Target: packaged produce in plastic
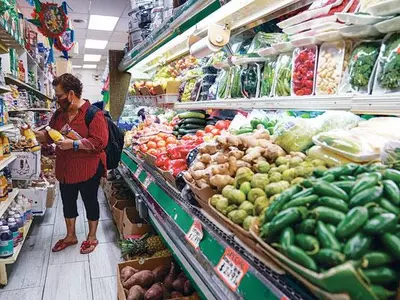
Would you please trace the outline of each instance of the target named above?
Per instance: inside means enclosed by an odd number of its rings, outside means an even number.
[[[364,9],[363,5],[360,11],[364,11],[373,15],[382,16],[386,16],[395,15],[400,13],[400,8],[398,0],[388,0],[384,1],[376,0],[365,0],[362,2],[368,2],[368,4]]]
[[[400,16],[399,16],[383,21],[376,24],[374,26],[379,32],[384,33],[388,33],[393,32],[400,29]]]
[[[292,58],[292,52],[286,52],[288,53],[283,53],[278,57],[273,87],[273,92],[275,96],[290,96],[291,84],[291,80]]]
[[[315,35],[316,40],[319,42],[331,42],[343,39],[341,33],[337,30],[335,30],[333,31],[322,32]]]
[[[359,117],[349,112],[337,112],[331,111],[312,119],[292,118],[283,119],[276,125],[274,136],[275,142],[287,152],[296,151],[305,151],[314,144],[312,138],[318,133],[338,128],[351,128],[357,125],[360,120]]]
[[[327,22],[335,22],[337,18],[333,15],[334,16],[330,16],[322,17],[307,21],[303,23],[285,28],[284,30],[283,28],[283,32],[290,35],[304,31],[311,29],[315,25]]]
[[[367,9],[371,6],[376,4],[382,1],[380,0],[362,0],[360,1],[359,12],[362,13],[367,13]]]
[[[353,49],[349,65],[343,77],[340,92],[347,93],[369,94],[371,92],[373,83],[373,77],[375,69],[376,62],[379,54],[380,45],[380,41],[361,41],[356,44]]]
[[[191,97],[191,93],[195,86],[197,79],[195,78],[194,78],[187,80],[186,83],[183,94],[182,94],[181,98],[181,102],[186,102],[190,101]]]
[[[217,95],[217,99],[223,99],[227,98],[230,94],[230,90],[231,82],[230,83],[231,75],[231,69],[227,69],[229,70],[221,70],[221,71],[218,76],[216,82],[218,84]]]
[[[400,92],[400,38],[400,32],[396,32],[387,35],[384,39],[381,47],[380,54],[378,59],[377,68],[374,85],[373,92],[374,95],[385,94],[392,94]]]
[[[328,4],[328,6],[321,7],[314,9],[310,9],[302,12],[277,24],[277,26],[283,29],[297,24],[302,23],[311,19],[323,16],[329,13],[330,10],[332,6]]]
[[[352,50],[352,46],[353,44],[351,40],[345,40],[345,49],[343,65],[343,70],[342,77],[345,72],[349,64],[351,56]]]
[[[292,95],[300,96],[309,95],[313,95],[314,91],[314,80],[316,69],[316,61],[318,53],[318,46],[305,46],[307,47],[296,48],[293,53],[292,80],[292,92],[291,90]]]
[[[400,168],[400,141],[392,140],[390,140],[385,143],[382,149],[381,156],[381,162],[386,165],[388,165],[394,168],[399,170]]]
[[[286,41],[288,40],[288,38],[286,34],[278,33],[272,33],[258,32],[253,39],[247,53],[250,54],[256,53],[259,50],[265,48],[269,48],[274,44]]]
[[[377,29],[372,25],[350,25],[340,28],[339,31],[345,39],[346,38],[358,39],[376,37],[381,35]]]
[[[267,97],[272,96],[272,92],[273,82],[275,74],[275,70],[277,61],[277,56],[272,56],[274,57],[269,57],[265,63],[264,62],[264,67],[261,80],[261,86],[260,97]]]
[[[230,97],[233,98],[239,98],[243,97],[242,93],[241,92],[242,89],[241,84],[241,67],[239,66],[234,66],[232,67],[231,68],[231,73],[230,84],[231,82]]]
[[[252,98],[258,97],[260,89],[261,67],[261,65],[257,63],[252,63],[254,64],[249,64],[243,67],[241,71],[241,83],[243,97]]]
[[[203,81],[203,77],[198,77],[200,78],[197,78],[193,88],[191,92],[190,99],[190,101],[197,101],[199,97],[201,90],[202,83]]]
[[[342,22],[347,24],[362,25],[372,25],[377,23],[388,19],[390,17],[374,16],[366,14],[348,13],[337,13],[338,20]]]
[[[343,40],[335,42],[322,43],[319,54],[316,87],[316,95],[329,95],[336,94],[339,86],[342,73],[343,67],[345,48],[345,42]]]
[[[325,149],[320,146],[312,146],[307,152],[307,156],[312,159],[319,159],[323,161],[328,167],[333,167],[345,164],[352,162],[351,161],[342,156],[339,155],[335,153]]]

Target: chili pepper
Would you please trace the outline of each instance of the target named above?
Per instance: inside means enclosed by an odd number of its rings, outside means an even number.
[[[354,181],[338,181],[333,183],[334,185],[340,188],[348,194],[348,192],[349,194],[355,183]]]
[[[353,174],[353,176],[356,176],[366,172],[368,172],[368,170],[366,166],[364,165],[359,165],[355,170]]]
[[[341,249],[341,245],[334,235],[323,222],[319,221],[317,223],[317,228],[316,230],[318,239],[323,248],[326,248],[340,251]]]
[[[327,196],[341,199],[347,201],[348,201],[349,197],[348,196],[343,190],[336,186],[330,183],[322,181],[320,181],[313,185],[314,191],[315,193],[320,196]]]
[[[282,232],[280,238],[280,244],[283,248],[284,250],[289,246],[294,245],[295,241],[295,234],[292,228],[290,227],[286,227]]]
[[[325,175],[326,171],[327,170],[318,169],[314,169],[313,174],[315,177],[320,178],[318,177],[323,177]]]
[[[318,269],[316,264],[312,258],[305,252],[300,248],[296,246],[292,245],[286,248],[285,252],[286,256],[295,262],[303,266],[304,267],[313,271],[317,271]]]
[[[400,184],[400,171],[393,169],[386,169],[383,173],[383,178],[386,179],[394,181],[396,184]]]
[[[384,252],[380,251],[375,251],[365,254],[362,258],[362,262],[361,264],[363,268],[370,268],[382,266],[386,265],[392,262],[393,261],[392,257],[388,254]]]
[[[265,238],[269,237],[269,230],[271,223],[265,223],[265,224],[261,226],[260,233],[260,237],[263,239],[267,239]]]
[[[348,204],[344,201],[340,199],[325,196],[318,199],[317,203],[318,205],[327,207],[335,209],[343,212],[346,213],[349,211]]]
[[[315,256],[315,260],[320,264],[326,267],[333,267],[341,264],[345,262],[346,258],[344,254],[339,251],[331,249],[321,249]]]
[[[344,247],[344,251],[343,251],[347,258],[352,259],[358,259],[362,257],[368,251],[372,241],[372,238],[360,232],[358,232],[351,238],[347,241]]]
[[[389,233],[385,233],[381,236],[381,240],[383,244],[396,259],[400,259],[400,238],[397,236],[393,234]]]
[[[335,181],[335,176],[332,174],[325,174],[324,176],[319,179],[326,182],[331,182]]]
[[[340,211],[328,207],[320,206],[318,207],[317,207],[311,211],[311,215],[312,213],[318,221],[319,220],[323,221],[327,223],[331,223],[335,225],[339,224],[345,217],[345,214]]]
[[[376,186],[371,188],[366,189],[355,195],[350,199],[349,205],[350,207],[361,206],[371,202],[374,202],[380,198],[384,189],[380,186]]]
[[[302,181],[301,185],[306,188],[310,188],[316,183],[318,182],[314,179],[306,179]]]
[[[269,230],[269,234],[273,235],[279,232],[288,226],[289,226],[303,219],[307,216],[308,211],[307,208],[303,207],[293,207],[282,211],[272,219],[271,224]]]
[[[400,190],[394,181],[390,180],[383,180],[383,187],[384,195],[394,204],[398,206],[400,205]]]
[[[397,279],[396,272],[390,268],[386,267],[380,267],[376,268],[363,270],[363,273],[368,279],[372,284],[385,285],[395,282]]]
[[[390,212],[388,211],[383,208],[379,206],[374,206],[369,208],[368,209],[368,213],[369,217],[373,218],[374,217],[381,214]]]
[[[336,230],[336,227],[332,224],[325,224],[327,227],[332,233],[333,234],[335,234]]]
[[[305,251],[306,251],[307,254],[311,255],[315,254],[319,251],[320,247],[318,240],[314,237],[310,235],[306,234],[299,234],[295,236],[295,241],[297,245]]]
[[[370,285],[370,289],[377,298],[381,300],[385,300],[393,297],[397,294],[395,293],[397,292],[388,290],[387,289],[381,286],[377,285]]]
[[[388,211],[397,215],[399,215],[400,214],[400,210],[397,206],[393,205],[390,201],[384,198],[381,198],[378,202],[380,206]]]
[[[346,214],[345,218],[341,221],[337,227],[335,234],[339,239],[341,239],[352,236],[356,232],[365,225],[368,220],[368,208],[360,206],[353,208]]]
[[[349,175],[340,175],[338,179],[342,181],[355,181],[356,179],[356,177]]]
[[[376,177],[374,176],[365,176],[357,180],[357,181],[353,187],[349,195],[352,197],[362,191],[366,189],[374,187],[377,183],[378,181]]]
[[[301,187],[297,185],[295,185],[285,191],[278,196],[272,203],[266,211],[265,214],[265,221],[270,221],[280,212],[283,207],[291,198],[294,194],[298,193],[301,189]]]
[[[283,208],[284,209],[291,208],[289,207],[305,206],[307,207],[314,203],[318,200],[318,196],[316,195],[309,195],[311,196],[300,197],[287,203]]]
[[[395,214],[389,213],[383,213],[385,214],[378,215],[374,217],[367,222],[363,228],[363,230],[366,234],[370,234],[372,235],[377,234],[381,234],[394,231],[396,228],[397,221],[397,217]]]
[[[329,169],[326,173],[327,174],[331,174],[335,176],[335,178],[339,178],[341,176],[352,175],[352,173],[360,166],[358,165],[353,163],[349,163],[344,165]]]
[[[299,225],[297,230],[299,233],[310,234],[314,234],[316,227],[317,221],[314,219],[304,219]]]
[[[313,190],[312,188],[309,188],[305,189],[297,193],[291,197],[292,202],[295,199],[302,197],[309,196],[313,194]]]

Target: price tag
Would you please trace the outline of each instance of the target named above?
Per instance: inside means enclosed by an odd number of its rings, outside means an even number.
[[[140,174],[142,171],[143,170],[141,166],[138,166],[138,167],[135,173],[134,172],[134,176],[138,179]]]
[[[154,181],[153,177],[149,174],[147,174],[147,176],[144,182],[143,181],[143,186],[147,189],[150,184]]]
[[[215,270],[218,275],[228,286],[232,291],[236,291],[242,279],[247,272],[249,268],[249,264],[240,256],[233,250],[228,247],[225,251],[221,259],[215,268]]]
[[[203,238],[203,233],[202,226],[199,220],[197,219],[195,219],[191,227],[185,236],[186,239],[195,249],[197,252],[199,249],[199,244],[200,242]]]

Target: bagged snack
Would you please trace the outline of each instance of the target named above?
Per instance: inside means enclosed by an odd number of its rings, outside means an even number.
[[[373,93],[375,95],[387,94],[400,93],[400,57],[399,53],[400,45],[400,32],[395,32],[387,35],[384,39],[381,48],[377,66],[377,70],[374,84]]]
[[[282,53],[278,58],[275,77],[273,87],[273,94],[276,96],[290,96],[291,88],[291,80],[292,58],[292,52],[288,52],[286,53]]]
[[[327,42],[322,44],[320,50],[318,62],[317,80],[316,83],[316,95],[332,95],[337,94],[340,82],[343,67],[344,59],[345,47],[345,43],[342,39],[341,41],[331,42]]]
[[[271,56],[273,57],[267,57],[262,74],[261,83],[260,97],[267,97],[272,96],[272,92],[273,82],[275,74],[275,70],[277,61],[277,57],[275,56]]]
[[[296,96],[313,95],[314,93],[314,81],[316,66],[316,61],[318,53],[318,46],[306,46],[304,47],[296,48],[293,53],[292,80],[292,89],[291,94]]]

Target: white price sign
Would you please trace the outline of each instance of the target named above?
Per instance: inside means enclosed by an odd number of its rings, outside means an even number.
[[[202,226],[199,220],[197,219],[195,219],[191,227],[188,232],[187,232],[185,237],[188,242],[194,247],[196,251],[199,249],[199,244],[200,242],[203,238],[203,233]]]
[[[218,275],[228,286],[231,290],[236,291],[242,279],[245,275],[249,269],[249,265],[242,257],[238,255],[235,251],[228,247],[225,250],[224,254],[219,262],[215,268],[215,270]]]
[[[147,176],[144,182],[143,181],[143,186],[147,189],[150,184],[154,181],[153,177],[149,174],[147,174]]]
[[[142,171],[143,170],[141,166],[138,166],[138,167],[135,173],[134,172],[134,176],[138,179],[140,174]]]

